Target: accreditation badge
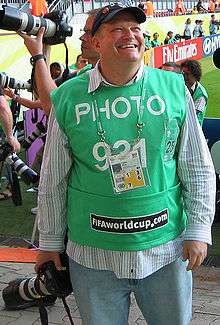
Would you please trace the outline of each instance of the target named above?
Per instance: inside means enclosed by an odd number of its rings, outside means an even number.
[[[109,167],[111,174],[113,182],[115,193],[119,193],[140,188],[146,186],[143,171],[141,164],[140,158],[138,153],[138,149],[133,149],[125,153],[116,154],[112,154],[108,156],[109,162]]]

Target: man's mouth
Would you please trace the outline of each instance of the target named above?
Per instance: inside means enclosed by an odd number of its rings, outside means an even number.
[[[137,48],[137,45],[135,44],[129,44],[125,45],[121,45],[117,47],[121,49],[131,48],[132,49]]]

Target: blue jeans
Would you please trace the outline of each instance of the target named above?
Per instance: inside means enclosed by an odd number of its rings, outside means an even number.
[[[192,299],[192,278],[191,271],[186,272],[186,263],[180,259],[164,267],[153,274],[141,280],[133,279],[118,279],[113,272],[87,268],[77,263],[70,259],[70,272],[73,290],[80,312],[82,319],[83,325],[124,325],[128,324],[128,319],[130,303],[130,293],[134,293],[137,303],[148,325],[188,325],[191,319]]]

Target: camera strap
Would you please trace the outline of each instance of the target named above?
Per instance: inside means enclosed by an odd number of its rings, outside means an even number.
[[[63,297],[61,298],[65,309],[69,318],[70,322],[71,325],[74,325],[73,319],[72,319],[69,307],[66,301],[65,297]]]
[[[40,317],[41,323],[41,325],[48,325],[48,313],[43,301],[43,298],[39,298],[41,299],[37,299],[38,303]],[[63,303],[64,307],[69,318],[70,322],[71,325],[75,325],[74,324],[70,311],[70,309],[66,301],[65,297],[62,297],[61,299]]]
[[[37,300],[38,304],[40,317],[41,323],[43,325],[48,325],[48,313],[43,302],[43,298],[41,296],[41,298]]]

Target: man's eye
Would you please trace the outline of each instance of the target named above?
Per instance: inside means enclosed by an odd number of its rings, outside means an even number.
[[[141,31],[140,27],[134,27],[131,29],[135,32],[140,32]]]

